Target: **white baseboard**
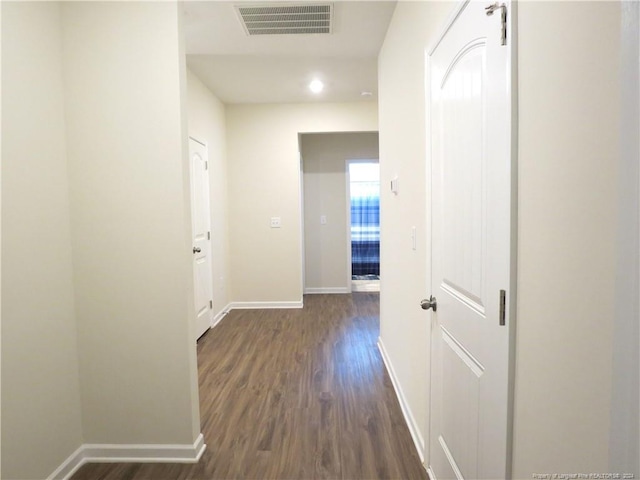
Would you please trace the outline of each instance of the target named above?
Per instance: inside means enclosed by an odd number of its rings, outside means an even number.
[[[211,324],[211,328],[215,327],[229,312],[230,310],[230,304],[226,306],[213,317]]]
[[[377,344],[383,360],[388,372],[397,397],[399,401],[403,415],[410,431],[415,447],[423,465],[425,460],[424,455],[425,444],[424,439],[416,422],[398,380],[389,357],[384,346],[384,343],[380,337]]]
[[[352,293],[348,287],[332,287],[316,288],[308,287],[310,288],[305,288],[304,293],[307,294],[347,294]]]
[[[303,301],[301,300],[299,301],[293,301],[271,302],[231,302],[229,305],[229,310],[236,309],[278,309],[303,308]]]
[[[61,479],[65,480],[70,478],[85,462],[83,456],[83,451],[84,445],[82,445],[73,453],[51,474],[47,478],[47,480],[57,480]]]
[[[437,479],[431,467],[427,467],[427,473],[429,477],[430,480],[437,480]]]
[[[206,447],[203,435],[200,434],[193,445],[142,445],[96,444],[83,444],[49,476],[47,480],[67,480],[83,465],[87,463],[120,463],[124,462],[143,463],[198,463]]]

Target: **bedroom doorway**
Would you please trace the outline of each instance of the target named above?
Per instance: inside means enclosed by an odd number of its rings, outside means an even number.
[[[370,160],[349,160],[347,164],[348,170],[349,210],[351,265],[351,279],[352,291],[362,291],[375,292],[380,290],[380,177],[378,161]]]

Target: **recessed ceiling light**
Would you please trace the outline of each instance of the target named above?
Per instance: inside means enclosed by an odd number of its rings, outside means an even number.
[[[323,82],[317,79],[314,79],[309,85],[309,89],[314,93],[319,93],[323,90],[324,86]]]

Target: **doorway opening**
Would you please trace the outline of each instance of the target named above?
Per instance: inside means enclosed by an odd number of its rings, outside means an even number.
[[[375,161],[360,161],[348,161],[350,210],[350,238],[352,291],[380,291],[380,184],[379,163]]]
[[[300,162],[300,187],[302,203],[301,234],[303,249],[302,267],[303,289],[304,294],[350,294],[352,290],[352,268],[351,227],[350,164],[377,164],[379,156],[378,132],[338,132],[318,133],[312,132],[299,134]],[[368,180],[355,173],[354,180]],[[379,242],[379,226],[374,239]],[[353,190],[358,189],[359,185],[355,185]],[[378,180],[377,174],[373,179]]]

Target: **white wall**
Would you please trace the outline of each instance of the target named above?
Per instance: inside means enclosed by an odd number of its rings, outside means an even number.
[[[350,246],[348,244],[348,211],[350,202],[347,196],[347,160],[367,159],[378,161],[378,132],[361,132],[357,133],[309,134],[301,135],[300,144],[303,159],[304,197],[305,289],[317,293],[328,291],[349,291],[351,271],[351,267],[348,262]],[[326,224],[321,224],[320,219],[321,215],[326,216]]]
[[[376,103],[359,102],[338,104],[227,105],[227,136],[229,183],[229,214],[231,287],[230,298],[233,302],[272,302],[294,305],[302,300],[302,269],[300,167],[298,134],[311,132],[374,131],[378,129]],[[270,217],[281,216],[282,228],[270,229]]]
[[[1,152],[2,148],[2,136],[0,133],[0,326],[2,323],[2,292],[2,281],[1,283],[2,275],[1,249],[2,247],[2,227],[1,214],[2,210],[1,206],[2,200],[1,189],[2,179],[1,181],[2,173],[1,175],[2,170],[1,166],[2,162],[2,156]],[[2,435],[0,433],[0,478],[2,473],[2,444],[1,439]],[[2,368],[2,352],[1,329],[0,327],[0,373]],[[0,29],[2,22],[2,4],[0,4]],[[0,80],[2,77],[2,63],[0,60]],[[0,414],[0,432],[2,431],[1,412]],[[0,130],[1,132],[2,120],[2,116],[0,113]],[[0,381],[0,406],[1,404],[1,397],[2,393]],[[2,45],[2,38],[0,34],[0,50]]]
[[[612,378],[612,346],[616,253],[617,191],[620,115],[620,4],[616,2],[522,2],[520,6],[518,22],[519,50],[519,235],[514,454],[514,478],[530,478],[533,472],[607,472]]]
[[[640,194],[639,190],[640,154],[640,82],[639,78],[640,8],[638,2],[624,2],[621,6],[622,23],[621,42],[621,74],[622,82],[619,100],[622,112],[621,131],[621,153],[619,162],[618,190],[617,258],[614,341],[613,347],[614,363],[610,437],[610,462],[609,471],[635,473],[635,477],[640,477],[639,412],[639,313],[639,291],[640,243],[639,236]]]
[[[1,166],[2,162],[2,156],[1,152],[2,148],[2,136],[0,133],[0,326],[2,323],[2,282],[1,283],[2,275],[2,264],[1,260],[2,256],[1,254],[2,242],[2,223],[1,219],[2,215],[2,209],[1,205],[2,201],[1,189],[2,179],[1,181],[2,173],[1,175],[2,170]],[[2,451],[1,432],[0,435],[0,478],[2,473]],[[0,327],[0,373],[2,368],[2,352],[1,329]],[[2,22],[2,5],[0,2],[0,29]],[[0,82],[2,77],[2,63],[0,60]],[[2,120],[2,116],[0,113],[0,131],[1,133]],[[2,431],[1,412],[0,413],[0,432]],[[2,47],[2,37],[0,34],[0,50]],[[1,404],[1,397],[2,393],[0,381],[0,406]]]
[[[633,370],[632,362],[622,362],[622,367],[613,368],[614,297],[625,294],[616,291],[616,247],[630,240],[626,234],[617,239],[619,201],[625,205],[627,218],[633,211],[637,190],[627,199],[618,200],[618,160],[620,156],[620,4],[613,2],[519,2],[519,133],[518,288],[513,478],[530,478],[533,473],[609,472],[609,460],[612,376]],[[429,360],[428,326],[416,303],[429,292],[427,256],[423,250],[410,251],[409,227],[416,223],[420,239],[424,237],[426,191],[423,184],[426,137],[424,123],[424,54],[453,4],[399,2],[379,58],[380,90],[380,162],[383,182],[397,174],[400,180],[400,194],[396,197],[382,193],[382,250],[381,337],[419,430],[426,437],[428,421],[427,368]],[[619,403],[628,409],[616,422],[635,422],[627,399]],[[622,331],[632,331],[638,327],[623,321]]]
[[[84,442],[90,443],[159,444],[192,444],[199,432],[197,369],[192,321],[194,317],[186,118],[186,76],[177,4],[160,2],[68,2],[63,4],[63,52],[74,274],[80,355],[80,377]]]
[[[453,3],[435,2],[399,2],[395,12],[379,57],[380,172],[382,185],[387,185],[393,177],[398,176],[399,190],[397,197],[387,188],[381,189],[381,342],[389,358],[413,419],[418,445],[428,441],[428,419],[429,405],[428,390],[430,329],[427,315],[420,309],[419,301],[429,295],[430,289],[428,274],[429,262],[426,227],[426,173],[425,168],[426,146],[424,63],[425,48],[431,44],[453,7]],[[411,229],[415,225],[417,232],[417,250],[412,250]]]
[[[226,155],[226,120],[225,107],[215,96],[192,72],[187,71],[188,87],[189,135],[207,144],[210,181],[212,244],[213,314],[219,315],[229,303],[228,290],[229,292],[228,258],[229,254],[228,235],[227,168]]]
[[[60,9],[57,3],[40,4],[2,2],[2,258],[2,466],[1,477],[8,479],[41,479],[46,477],[82,443],[82,435],[75,313],[69,209],[61,55]]]

